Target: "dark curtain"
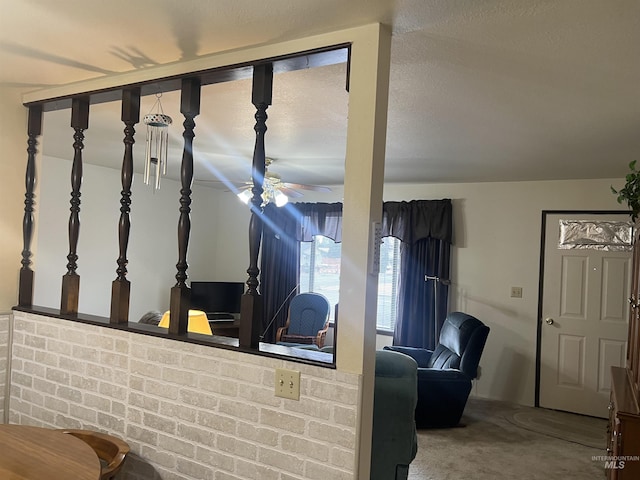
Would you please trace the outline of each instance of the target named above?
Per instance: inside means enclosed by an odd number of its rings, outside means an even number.
[[[452,243],[452,206],[450,198],[441,200],[420,200],[396,202],[384,202],[383,209],[382,236],[393,236],[400,239],[404,243],[412,244],[423,238],[433,238]]]
[[[285,325],[290,302],[298,290],[299,281],[300,241],[312,241],[314,235],[318,234],[332,239],[337,242],[341,242],[342,222],[342,203],[294,203],[280,208],[271,203],[265,206],[263,216],[263,235],[261,247],[261,271],[260,278],[264,317],[263,316],[264,341],[274,343],[277,329]]]
[[[440,330],[447,313],[448,303],[450,252],[452,236],[452,206],[450,198],[442,200],[423,200],[407,202],[385,202],[383,209],[383,236],[390,235],[402,240],[401,255],[400,282],[398,296],[398,307],[393,344],[433,349],[436,345]]]
[[[450,243],[431,238],[424,238],[412,244],[402,243],[401,248],[401,261],[398,309],[393,344],[421,348],[434,349],[438,339],[440,330],[447,313],[448,295],[449,287],[448,283],[449,273]],[[425,281],[425,276],[432,277]]]
[[[285,325],[291,298],[295,296],[299,280],[299,243],[296,238],[297,222],[295,213],[289,209],[279,208],[272,204],[267,204],[264,209],[263,222],[263,234],[261,247],[260,288],[263,301],[263,327],[264,333],[262,341],[274,343],[278,328]]]
[[[318,234],[332,239],[336,243],[341,243],[342,227],[342,211],[343,207],[342,203],[295,203],[294,207],[298,213],[300,222],[297,232],[297,240],[307,242],[312,241],[314,236]]]

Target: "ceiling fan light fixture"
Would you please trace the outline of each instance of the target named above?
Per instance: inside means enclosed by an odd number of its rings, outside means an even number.
[[[262,201],[261,206],[263,207],[270,203],[275,203],[276,207],[281,207],[287,204],[289,200],[286,194],[285,194],[277,188],[265,188],[262,195]],[[245,189],[237,194],[237,197],[245,204],[249,204],[252,197],[252,193],[250,189]]]
[[[247,189],[238,193],[237,196],[244,204],[248,204],[252,196],[251,190]]]
[[[277,207],[282,207],[287,204],[289,199],[288,198],[282,191],[278,190],[276,193],[275,198],[275,203]]]

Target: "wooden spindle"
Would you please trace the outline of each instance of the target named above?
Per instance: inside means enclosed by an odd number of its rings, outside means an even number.
[[[121,173],[121,181],[122,187],[120,205],[120,217],[118,225],[119,251],[119,256],[117,260],[117,277],[112,283],[110,323],[127,323],[129,314],[130,290],[130,281],[126,278],[128,261],[127,256],[127,251],[130,233],[130,219],[131,189],[133,178],[133,146],[135,142],[135,126],[140,120],[140,88],[124,89],[122,95],[121,119],[125,125],[124,132],[124,154]]]
[[[259,285],[258,274],[259,276],[258,260],[263,227],[262,222],[262,198],[265,169],[265,134],[267,130],[266,121],[268,117],[266,112],[272,101],[273,65],[269,63],[254,66],[252,92],[252,102],[256,109],[254,129],[256,133],[252,170],[252,176],[253,186],[251,190],[253,195],[250,203],[252,212],[249,227],[249,266],[247,270],[248,278],[246,283],[248,287],[247,292],[243,295],[241,305],[241,319],[239,339],[240,346],[255,349],[259,348],[259,338],[262,326],[262,304],[258,290]]]
[[[170,318],[169,333],[183,335],[187,333],[188,321],[188,313],[190,306],[190,290],[186,284],[187,274],[187,253],[191,224],[190,219],[191,189],[193,178],[193,143],[195,123],[194,118],[199,114],[200,106],[201,87],[199,78],[188,78],[182,80],[181,93],[181,103],[180,110],[185,119],[183,123],[184,129],[183,135],[184,145],[181,167],[180,215],[178,223],[178,258],[176,279],[178,283],[171,289],[170,308]]]
[[[28,115],[28,144],[27,153],[28,153],[25,178],[25,203],[23,222],[23,245],[19,284],[19,293],[18,304],[21,306],[32,306],[33,298],[34,272],[31,268],[31,259],[32,255],[31,248],[31,244],[33,235],[34,211],[34,190],[36,179],[36,171],[37,137],[41,135],[43,112],[42,104],[29,107]]]
[[[72,99],[72,110],[71,127],[75,130],[74,137],[74,155],[71,174],[71,211],[68,228],[69,236],[69,250],[67,268],[67,273],[63,276],[62,289],[61,314],[77,314],[78,310],[80,276],[76,273],[78,256],[77,251],[80,223],[79,217],[80,207],[81,187],[83,171],[82,151],[84,147],[84,131],[88,128],[89,110],[89,97],[81,97]]]

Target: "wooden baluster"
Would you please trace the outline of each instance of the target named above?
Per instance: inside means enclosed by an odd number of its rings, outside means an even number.
[[[170,318],[169,333],[183,335],[187,333],[188,321],[188,313],[190,306],[190,290],[186,284],[187,274],[187,251],[191,224],[190,219],[191,189],[193,177],[193,143],[195,122],[194,118],[199,114],[201,86],[198,78],[182,79],[181,96],[181,105],[180,110],[184,117],[184,146],[181,167],[181,182],[180,215],[178,225],[178,245],[179,257],[177,265],[176,284],[171,290],[170,305]]]
[[[121,181],[122,187],[120,205],[120,217],[118,227],[119,249],[119,256],[117,260],[117,277],[112,283],[110,323],[127,323],[129,314],[130,284],[126,277],[127,271],[127,250],[130,233],[130,220],[131,190],[133,178],[133,146],[135,142],[135,124],[139,123],[140,105],[140,88],[123,89],[122,97],[121,118],[125,126],[124,131],[125,135],[123,140],[125,147],[121,173]]]
[[[36,179],[36,168],[35,159],[37,151],[37,137],[41,135],[43,109],[41,104],[29,107],[28,115],[28,146],[27,150],[28,154],[25,178],[25,203],[23,222],[23,245],[19,284],[19,293],[18,304],[21,306],[32,306],[33,300],[33,295],[34,273],[31,267],[31,243],[33,234],[34,190]]]
[[[67,273],[63,276],[62,289],[61,314],[77,314],[78,310],[80,276],[76,272],[78,259],[77,250],[80,223],[79,218],[80,206],[81,186],[83,171],[82,155],[84,132],[88,127],[89,109],[89,97],[82,97],[72,99],[72,110],[71,127],[75,129],[74,140],[74,156],[71,174],[71,213],[68,226],[69,236],[69,250],[67,268]]]
[[[252,102],[256,109],[254,129],[256,133],[252,170],[252,176],[253,186],[251,190],[253,195],[250,203],[252,212],[249,227],[249,251],[250,263],[247,270],[248,278],[247,282],[248,290],[242,297],[241,308],[241,319],[239,339],[239,346],[257,350],[259,346],[259,338],[262,327],[262,303],[258,290],[259,282],[258,278],[259,272],[258,261],[262,232],[262,198],[265,169],[265,146],[264,141],[267,128],[266,124],[267,116],[266,110],[272,103],[273,64],[254,65],[252,92]]]

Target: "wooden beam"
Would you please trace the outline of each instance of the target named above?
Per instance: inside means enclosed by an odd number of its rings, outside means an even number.
[[[181,167],[180,214],[178,224],[178,258],[176,279],[177,283],[171,290],[170,305],[170,316],[169,333],[182,335],[186,334],[188,326],[188,313],[190,306],[190,290],[186,283],[188,266],[187,261],[187,254],[191,224],[190,218],[191,190],[193,178],[193,143],[195,124],[194,118],[199,114],[200,108],[201,86],[199,77],[183,78],[182,85],[180,110],[184,117],[184,146]]]
[[[63,277],[62,287],[61,314],[77,314],[78,310],[80,277],[76,272],[78,256],[77,252],[80,224],[79,220],[81,188],[83,169],[82,151],[84,147],[84,131],[88,128],[89,112],[89,97],[79,97],[72,100],[72,107],[71,126],[74,130],[74,156],[71,174],[71,211],[68,228],[69,234],[69,250],[67,268],[67,272]]]
[[[256,121],[254,128],[256,135],[253,158],[252,175],[253,186],[251,190],[252,196],[250,204],[252,212],[249,227],[249,266],[247,270],[248,277],[247,281],[248,291],[242,296],[239,342],[240,346],[255,349],[259,348],[259,338],[262,328],[262,301],[258,290],[259,282],[258,277],[259,273],[258,262],[263,226],[262,221],[262,198],[265,169],[265,134],[267,130],[266,121],[268,117],[266,112],[272,101],[273,64],[267,63],[254,66],[252,93],[252,102],[256,109],[255,117]]]
[[[34,210],[34,190],[36,179],[36,164],[35,160],[37,152],[37,137],[41,135],[42,127],[43,109],[41,104],[29,107],[28,115],[28,146],[27,150],[28,154],[25,177],[25,204],[23,222],[23,244],[22,257],[19,281],[19,293],[18,304],[21,306],[31,306],[33,302],[34,273],[31,267],[32,262],[31,241],[32,243],[34,218],[33,214]]]
[[[131,227],[130,220],[131,190],[133,178],[133,146],[135,142],[135,124],[139,123],[140,113],[140,88],[123,89],[121,111],[121,119],[125,125],[124,134],[124,153],[121,174],[121,181],[122,187],[120,205],[120,219],[118,224],[119,254],[117,261],[117,277],[112,283],[110,323],[127,323],[129,314],[130,292],[130,281],[126,278],[128,261],[127,256],[127,251]]]

